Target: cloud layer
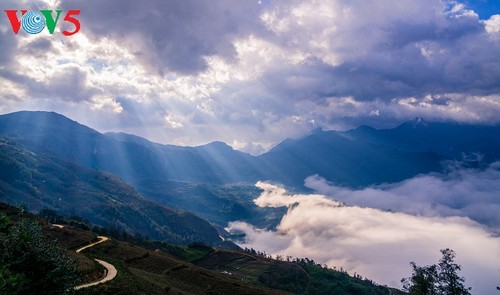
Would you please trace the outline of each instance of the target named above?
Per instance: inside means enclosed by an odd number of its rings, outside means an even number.
[[[500,61],[497,57],[500,50],[500,19],[497,14],[483,20],[463,2],[448,0],[407,1],[395,4],[389,0],[371,2],[338,0],[290,1],[253,0],[208,2],[199,0],[175,1],[90,0],[62,1],[57,0],[17,1],[6,0],[0,3],[1,9],[80,9],[81,32],[69,38],[61,35],[61,23],[52,36],[45,31],[38,35],[13,34],[5,16],[0,18],[0,88],[0,113],[24,109],[41,109],[61,112],[100,130],[133,132],[161,142],[192,145],[219,139],[241,149],[258,152],[287,137],[298,137],[315,128],[344,129],[364,124],[380,127],[388,127],[417,116],[430,120],[449,120],[487,124],[500,123]]]
[[[489,168],[482,171],[465,169],[454,171],[447,175],[423,175],[398,183],[366,188],[359,190],[353,190],[335,186],[318,176],[311,176],[305,180],[305,185],[319,193],[329,196],[334,199],[348,204],[380,209],[380,210],[402,212],[409,214],[433,217],[444,216],[461,216],[470,218],[484,225],[491,231],[500,234],[500,200],[499,196],[500,188],[500,163],[492,163]]]
[[[465,217],[434,217],[418,216],[396,212],[389,212],[371,208],[354,206],[346,206],[323,195],[290,195],[283,188],[261,182],[256,185],[264,191],[255,201],[259,206],[288,207],[288,211],[279,224],[276,231],[268,231],[255,228],[245,223],[237,222],[230,224],[230,229],[242,231],[247,234],[246,242],[241,246],[264,250],[269,253],[312,258],[318,262],[346,269],[351,273],[355,272],[371,278],[380,283],[398,287],[400,279],[410,274],[409,262],[414,261],[420,265],[436,263],[440,256],[439,249],[452,248],[457,252],[457,262],[462,265],[467,284],[473,288],[473,294],[493,294],[500,274],[500,238],[494,236],[477,223]]]

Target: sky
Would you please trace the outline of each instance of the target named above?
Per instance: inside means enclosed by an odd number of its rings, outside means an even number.
[[[0,3],[1,9],[62,9],[63,13],[52,36],[46,29],[39,34],[29,35],[22,30],[15,36],[5,13],[0,19],[0,114],[21,110],[39,110],[56,111],[102,132],[119,131],[136,134],[157,142],[184,145],[197,145],[219,140],[247,153],[258,154],[286,138],[301,137],[316,128],[344,130],[362,125],[387,128],[417,117],[432,121],[456,121],[465,123],[496,124],[500,119],[500,11],[498,1],[485,0],[469,1],[427,0],[409,1],[314,0],[310,1],[232,0],[207,1],[195,0],[178,1],[92,0],[5,0]],[[62,19],[70,8],[82,11],[76,18],[81,22],[81,31],[69,38],[60,32],[73,26]]]
[[[416,117],[431,121],[451,121],[474,124],[500,124],[500,2],[489,0],[466,1],[438,0],[314,0],[306,1],[238,0],[169,0],[2,0],[0,9],[62,9],[61,17],[52,36],[46,29],[39,34],[14,33],[6,15],[0,13],[0,114],[29,109],[58,112],[102,132],[115,131],[137,134],[156,142],[192,146],[219,140],[248,153],[259,154],[286,138],[300,137],[317,128],[343,130],[365,125],[377,128],[389,128]],[[359,273],[381,283],[397,286],[402,277],[409,275],[411,261],[424,265],[438,262],[441,248],[453,247],[474,294],[491,294],[499,280],[500,221],[499,216],[500,164],[495,163],[483,171],[461,170],[445,175],[422,175],[401,182],[354,190],[334,186],[318,174],[307,178],[304,183],[317,193],[312,195],[292,195],[282,188],[261,181],[256,185],[264,191],[255,201],[260,206],[286,206],[288,210],[275,231],[268,231],[243,223],[234,223],[229,227],[247,232],[246,245],[271,253],[313,258],[317,261]],[[64,18],[69,9],[80,10],[81,31],[71,37],[64,36],[61,31],[74,29]]]

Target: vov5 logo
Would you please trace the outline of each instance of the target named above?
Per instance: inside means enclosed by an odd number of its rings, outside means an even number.
[[[53,34],[62,12],[62,10],[55,10],[55,17],[52,10],[40,10],[40,12],[33,11],[21,10],[21,19],[19,19],[18,10],[4,10],[10,22],[14,33],[17,35],[21,27],[26,33],[33,34],[39,34],[46,26],[50,34]],[[63,19],[63,22],[68,22],[74,25],[74,29],[71,31],[62,31],[63,35],[70,36],[79,32],[81,26],[79,21],[75,16],[80,15],[80,10],[68,10]]]

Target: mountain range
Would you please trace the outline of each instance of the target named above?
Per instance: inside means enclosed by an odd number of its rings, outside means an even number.
[[[449,164],[479,167],[500,160],[500,126],[479,126],[454,123],[434,123],[416,119],[391,129],[375,129],[365,126],[344,132],[316,130],[302,138],[285,140],[264,154],[253,156],[233,149],[225,143],[215,142],[195,147],[184,147],[154,143],[138,136],[121,133],[101,133],[57,113],[21,111],[0,116],[0,199],[11,203],[26,203],[35,210],[45,207],[67,214],[81,215],[94,223],[147,234],[155,238],[184,243],[198,239],[212,244],[221,242],[218,233],[210,224],[223,227],[230,221],[242,220],[260,227],[274,227],[284,214],[283,210],[257,207],[252,201],[260,192],[253,185],[256,181],[263,180],[282,184],[293,190],[305,190],[304,178],[317,174],[337,185],[352,187],[363,187],[383,183],[397,182],[421,174],[444,171]]]
[[[208,244],[220,244],[220,239],[216,230],[206,221],[189,212],[173,210],[164,206],[160,206],[146,199],[136,192],[134,188],[126,184],[119,178],[111,174],[86,168],[58,158],[36,154],[15,143],[0,139],[0,200],[15,205],[24,205],[30,210],[38,211],[47,208],[70,215],[78,216],[93,221],[97,224],[132,233],[139,233],[154,239],[158,239],[181,244],[190,243],[201,240]]]

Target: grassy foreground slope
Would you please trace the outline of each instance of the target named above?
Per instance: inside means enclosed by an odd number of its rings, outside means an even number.
[[[79,254],[74,253],[75,249],[92,242],[98,238],[96,233],[66,225],[62,228],[56,227],[40,217],[25,213],[21,214],[13,207],[0,203],[0,213],[4,212],[15,218],[26,217],[38,220],[42,224],[45,236],[52,240],[56,240],[59,246],[67,251],[73,261],[78,261],[78,272],[83,282],[95,281],[102,276],[104,270],[92,259],[96,258],[104,260],[115,266],[118,271],[116,278],[103,284],[77,291],[77,294],[258,294],[398,294],[396,290],[389,289],[383,286],[379,286],[368,280],[350,276],[346,273],[324,268],[307,259],[297,259],[293,261],[281,261],[247,251],[238,251],[222,249],[216,249],[199,244],[183,245],[174,245],[156,241],[144,240],[114,231],[107,231],[111,235],[111,240],[87,249]],[[118,235],[128,242],[117,240]],[[72,221],[63,218],[62,223]],[[101,229],[100,234],[106,231]]]

